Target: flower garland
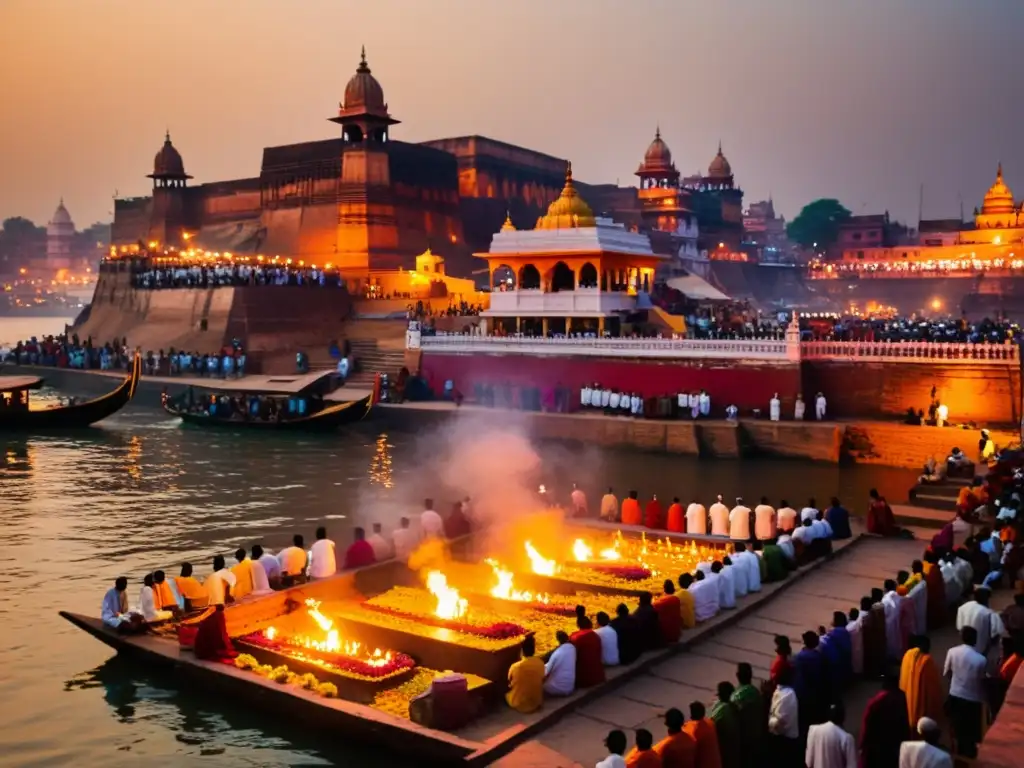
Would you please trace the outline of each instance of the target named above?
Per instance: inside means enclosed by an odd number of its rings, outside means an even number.
[[[361,604],[362,608],[396,617],[414,619],[416,622],[430,626],[447,629],[494,640],[503,640],[528,635],[528,630],[521,626],[510,622],[498,622],[487,625],[475,625],[456,620],[443,619],[439,617],[407,611],[366,601]]]
[[[603,573],[628,581],[638,582],[648,580],[652,575],[651,570],[642,566],[620,565],[590,565],[589,567],[596,571]]]
[[[296,658],[357,679],[377,681],[401,674],[415,667],[415,661],[408,655],[395,652],[390,653],[386,660],[382,659],[373,663],[366,660],[335,652],[313,651],[302,646],[291,643],[284,639],[270,639],[261,631],[239,638],[243,642]]]
[[[310,673],[298,675],[290,671],[286,665],[275,667],[268,665],[261,665],[256,658],[248,654],[241,654],[234,659],[234,665],[239,669],[251,671],[281,684],[287,684],[296,685],[304,689],[312,691],[326,698],[337,698],[339,689],[333,684],[328,682],[320,683],[316,677]]]

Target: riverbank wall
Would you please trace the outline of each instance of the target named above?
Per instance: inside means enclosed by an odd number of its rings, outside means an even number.
[[[537,440],[556,440],[584,446],[645,451],[712,458],[752,458],[772,456],[832,463],[855,463],[907,468],[919,468],[932,456],[941,461],[955,446],[974,456],[980,432],[974,430],[917,426],[877,420],[811,421],[769,421],[765,419],[742,419],[737,422],[715,419],[649,420],[599,414],[534,412],[465,405],[459,408],[449,402],[435,401],[399,404],[382,404],[373,410],[370,424],[373,428],[420,432],[433,429],[488,426],[517,428]],[[82,396],[95,396],[111,390],[120,377],[119,373],[7,365],[0,367],[0,375],[38,375],[59,391]],[[131,409],[160,409],[161,393],[166,388],[175,394],[188,386],[216,386],[217,380],[176,377],[143,377]],[[369,391],[344,387],[328,397],[335,400],[359,399]],[[1019,441],[1016,432],[992,430],[993,440],[1001,447]]]

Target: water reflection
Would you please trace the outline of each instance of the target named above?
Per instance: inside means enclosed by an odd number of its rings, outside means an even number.
[[[386,489],[391,489],[393,485],[392,459],[390,449],[395,447],[388,442],[388,433],[382,433],[377,438],[375,445],[375,451],[370,464],[369,475],[370,483],[379,485]]]

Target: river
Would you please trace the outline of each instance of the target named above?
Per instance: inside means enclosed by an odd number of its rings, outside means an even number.
[[[60,619],[58,609],[98,615],[102,595],[117,575],[128,575],[133,603],[144,573],[190,560],[205,574],[212,556],[260,541],[275,549],[297,531],[309,537],[319,523],[344,547],[353,525],[380,521],[389,530],[403,513],[420,510],[423,496],[435,496],[442,512],[468,488],[497,500],[500,515],[517,514],[508,485],[528,481],[549,483],[552,493],[566,498],[571,481],[579,482],[594,505],[607,485],[669,500],[675,495],[711,502],[717,492],[731,498],[787,497],[798,508],[811,494],[823,502],[836,493],[854,510],[863,510],[867,490],[874,485],[894,499],[904,499],[914,472],[772,460],[718,461],[631,452],[604,451],[563,444],[529,445],[517,434],[490,434],[482,422],[456,432],[378,434],[374,429],[322,437],[241,435],[184,429],[159,412],[134,405],[85,435],[41,438],[0,437],[0,505],[5,517],[0,532],[0,620],[4,629],[0,653],[0,694],[6,714],[0,723],[0,753],[6,766],[77,765],[83,768],[137,764],[176,765],[205,756],[209,764],[275,766],[389,763],[352,747],[342,752],[272,717],[247,710],[244,701],[220,700],[176,686],[174,680],[116,659],[107,648]]]

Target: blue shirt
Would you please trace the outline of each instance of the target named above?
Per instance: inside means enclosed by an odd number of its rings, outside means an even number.
[[[852,537],[852,534],[849,521],[849,513],[843,506],[833,506],[828,509],[825,516],[831,527],[833,532],[832,539],[847,539]]]

